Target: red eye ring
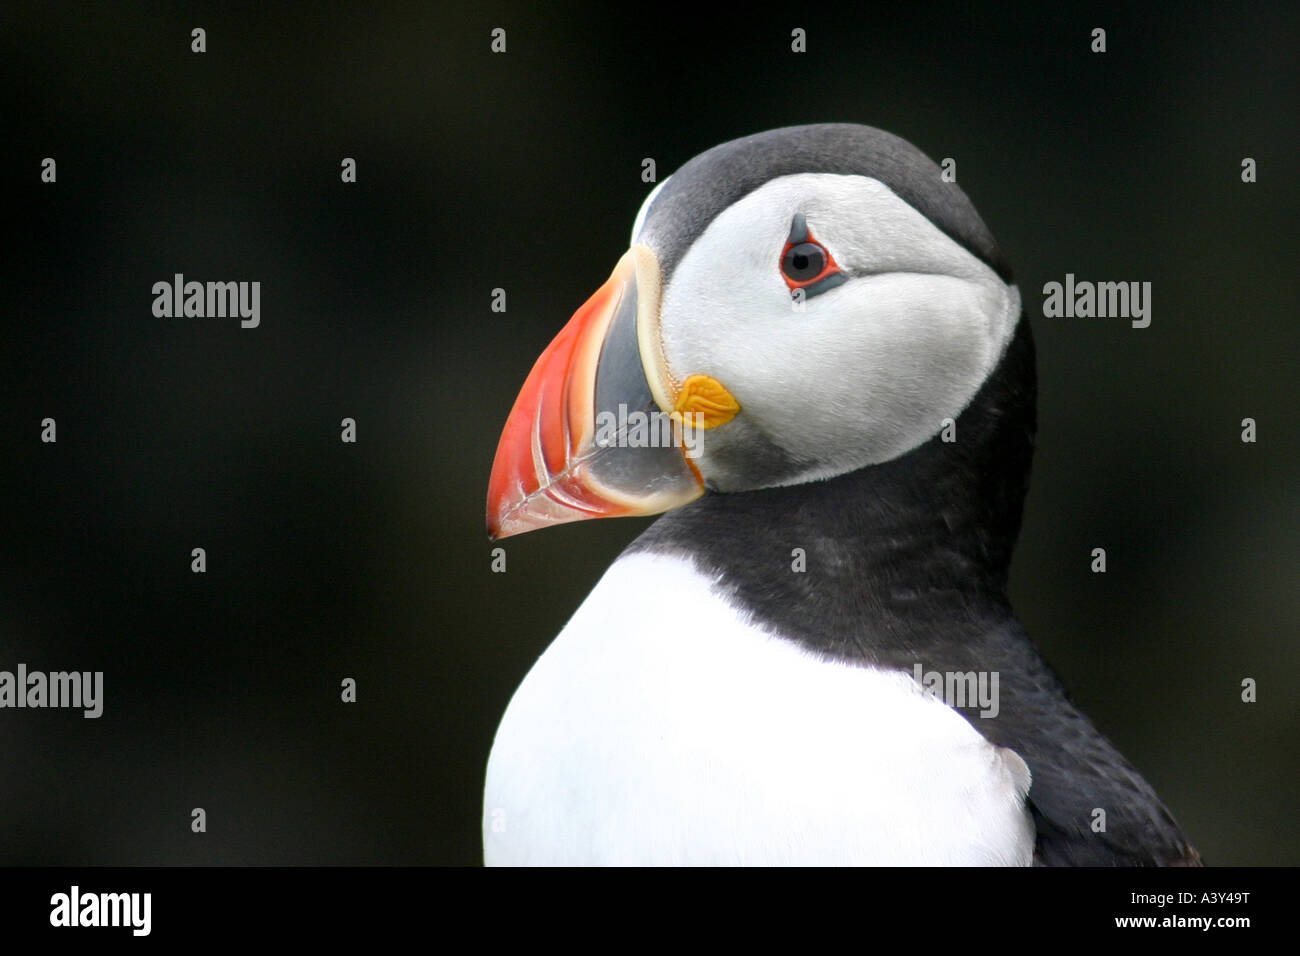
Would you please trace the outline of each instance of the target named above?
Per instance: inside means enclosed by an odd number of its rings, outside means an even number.
[[[793,293],[801,289],[805,290],[841,273],[840,268],[827,248],[814,238],[801,213],[794,217],[789,235],[778,260],[778,267],[787,286]]]

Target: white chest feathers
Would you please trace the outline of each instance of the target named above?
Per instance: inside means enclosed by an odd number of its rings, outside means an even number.
[[[498,729],[487,770],[483,827],[488,865],[834,865],[1027,865],[1032,859],[1034,828],[1024,801],[1030,783],[1027,767],[1015,753],[989,744],[964,718],[920,688],[908,674],[830,663],[751,625],[685,560],[639,553],[616,562],[522,682]]]

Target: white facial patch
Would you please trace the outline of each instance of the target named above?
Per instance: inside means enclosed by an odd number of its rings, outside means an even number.
[[[698,464],[709,479],[710,448],[726,447],[726,430],[745,420],[801,466],[766,484],[793,484],[838,475],[905,454],[939,432],[946,418],[956,419],[1000,360],[1020,316],[1019,291],[879,181],[865,176],[807,173],[773,179],[719,214],[681,259],[662,294],[661,329],[665,359],[677,382],[697,372],[717,379],[737,398],[742,410],[733,422],[709,432]],[[827,248],[850,281],[796,304],[782,276],[779,262],[795,213],[803,213],[812,236]]]

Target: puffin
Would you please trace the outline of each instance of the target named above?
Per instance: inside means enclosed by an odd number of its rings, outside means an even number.
[[[1201,858],[1149,784],[1072,702],[1013,613],[1006,589],[1036,442],[1036,372],[1031,329],[1007,259],[965,193],[913,144],[878,128],[819,123],[764,131],[705,150],[654,187],[637,214],[628,251],[535,362],[504,425],[489,479],[486,521],[491,539],[595,517],[661,515],[612,564],[521,682],[501,720],[487,761],[482,822],[486,865],[969,865],[1198,865]],[[977,701],[959,692],[973,681],[996,692]]]

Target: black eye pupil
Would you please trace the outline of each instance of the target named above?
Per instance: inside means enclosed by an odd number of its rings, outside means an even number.
[[[826,263],[824,251],[818,244],[806,242],[790,247],[783,258],[782,269],[786,276],[793,281],[804,281],[814,278],[822,272]]]

